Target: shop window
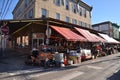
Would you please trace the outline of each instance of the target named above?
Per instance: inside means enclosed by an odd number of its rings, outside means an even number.
[[[28,36],[22,36],[22,47],[24,47],[28,46]]]
[[[20,46],[21,44],[21,37],[17,37],[17,45]]]

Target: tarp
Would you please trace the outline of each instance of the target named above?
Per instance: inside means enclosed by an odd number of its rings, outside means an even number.
[[[105,42],[105,40],[94,34],[89,32],[90,31],[79,28],[75,27],[76,30],[81,34],[90,42]]]
[[[69,41],[85,41],[87,40],[83,37],[77,34],[68,28],[66,28],[55,26],[51,26],[51,28],[52,28],[64,37]]]
[[[98,33],[101,37],[102,37],[109,43],[120,43],[120,42],[111,37],[106,34]]]
[[[99,36],[98,36],[95,34],[91,33],[93,36],[101,42],[107,42],[107,41]]]

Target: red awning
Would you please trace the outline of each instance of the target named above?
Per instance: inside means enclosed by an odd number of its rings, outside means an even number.
[[[101,42],[108,42],[106,40],[96,35],[91,33],[93,36]]]
[[[55,26],[51,26],[52,28],[64,37],[69,41],[85,41],[87,40],[83,37],[79,35],[72,31],[68,28],[59,27]]]
[[[75,26],[75,29],[80,33],[90,42],[100,42],[104,41],[104,40],[100,38],[96,35],[93,34],[86,30],[80,28],[76,28]]]

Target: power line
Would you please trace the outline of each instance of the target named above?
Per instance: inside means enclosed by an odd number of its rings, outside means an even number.
[[[1,9],[0,16],[2,20],[3,9],[4,11],[5,0],[2,0],[1,3],[2,3],[1,5]]]
[[[1,18],[2,19],[7,7],[9,0],[7,0],[6,5],[4,1],[5,8],[4,6],[3,8]]]
[[[9,7],[10,0],[7,0],[6,4],[5,5],[4,10],[2,12],[1,19],[3,19]]]
[[[5,13],[3,17],[3,19],[4,19],[8,12],[11,4],[12,2],[12,0],[10,0],[8,6],[8,8],[7,8]]]

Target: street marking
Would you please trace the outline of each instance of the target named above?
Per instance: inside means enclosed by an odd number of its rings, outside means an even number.
[[[43,71],[42,69],[38,68],[34,68],[34,69],[22,70],[17,71],[13,72],[8,72],[10,76],[13,76],[18,75],[31,73]]]
[[[87,65],[89,66],[86,67],[94,69],[104,69],[102,67],[94,66]]]
[[[52,80],[70,80],[74,78],[83,74],[84,74],[84,72],[76,71],[75,71],[71,73],[63,76],[64,77],[57,78]]]
[[[34,74],[31,74],[26,77],[29,79],[34,78],[42,76],[56,72],[57,71],[54,71],[50,72],[46,72]]]

